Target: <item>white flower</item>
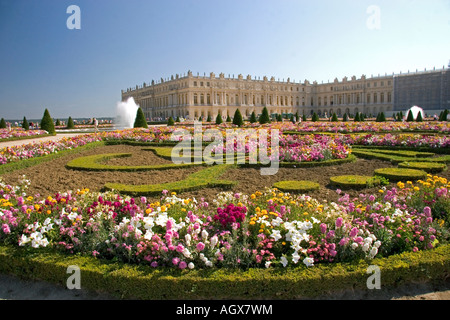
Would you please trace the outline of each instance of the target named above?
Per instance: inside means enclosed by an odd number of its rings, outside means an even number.
[[[297,264],[299,259],[300,259],[300,257],[297,251],[295,251],[292,255],[292,261],[296,264]]]
[[[191,252],[186,248],[184,248],[182,252],[182,253],[186,258],[190,258],[191,256]]]
[[[194,267],[194,263],[190,262],[188,265],[189,270],[190,269],[193,269]]]
[[[271,262],[270,261],[266,261],[265,266],[267,268],[269,268],[271,264]]]
[[[365,252],[367,252],[369,250],[370,246],[368,243],[366,243],[362,246],[362,250]]]
[[[352,243],[351,247],[352,249],[356,249],[358,247],[358,243],[354,242],[355,243]]]
[[[381,245],[381,240],[380,242],[379,240],[375,242],[374,245],[375,248],[379,248]]]
[[[273,230],[271,235],[269,236],[271,237],[276,241],[277,241],[282,238],[282,237],[279,230]]]
[[[204,228],[201,233],[202,238],[205,240],[206,240],[208,236],[208,233]]]
[[[288,261],[286,257],[284,256],[282,256],[280,260],[281,264],[282,262],[283,267],[286,267],[288,265]]]
[[[185,241],[187,246],[190,246],[191,238],[192,238],[190,234],[186,234],[185,237]]]
[[[378,249],[376,247],[372,247],[371,252],[370,250],[369,256],[370,258],[374,258],[378,252]]]
[[[78,215],[76,212],[71,212],[68,216],[68,218],[72,221],[76,219]]]
[[[283,222],[283,220],[279,217],[275,218],[277,219],[272,219],[271,224],[272,226],[276,227],[280,226]]]
[[[145,234],[144,237],[146,240],[151,240],[153,236],[153,232],[152,231],[148,229]]]
[[[22,246],[31,241],[30,240],[26,235],[25,235],[23,233],[19,241],[19,246]]]
[[[212,262],[208,260],[208,261],[205,262],[205,265],[208,267],[212,267],[213,266]]]
[[[314,259],[309,257],[306,257],[303,261],[304,264],[308,267],[310,267],[314,265]]]
[[[215,247],[218,242],[218,238],[217,236],[213,236],[212,238],[211,236],[210,242],[211,248]]]

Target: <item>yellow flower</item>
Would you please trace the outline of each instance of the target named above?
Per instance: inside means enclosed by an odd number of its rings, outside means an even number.
[[[377,192],[381,193],[384,193],[384,190],[381,189]]]
[[[152,211],[152,209],[151,208],[147,208],[145,211],[146,214],[150,214]]]
[[[310,213],[307,212],[304,212],[303,215],[306,216]]]
[[[420,189],[420,188],[416,186],[416,187],[413,188],[414,191],[419,191]]]
[[[253,193],[250,197],[251,199],[255,199],[256,197],[255,193],[254,195]]]
[[[165,212],[167,210],[166,205],[165,207],[164,205],[160,207],[162,212]]]
[[[51,210],[47,210],[47,214],[51,214]]]

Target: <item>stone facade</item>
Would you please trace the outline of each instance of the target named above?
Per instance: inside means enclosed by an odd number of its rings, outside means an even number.
[[[426,98],[429,103],[426,109],[437,110],[449,107],[448,95],[450,82],[448,68],[441,71],[418,72],[405,75],[387,75],[367,78],[364,74],[359,78],[354,77],[320,84],[306,80],[302,83],[296,82],[289,79],[280,81],[273,77],[253,78],[249,75],[245,77],[242,75],[227,77],[222,73],[217,76],[213,73],[194,76],[190,71],[182,76],[178,75],[140,86],[122,91],[122,100],[126,101],[131,96],[142,108],[147,118],[151,120],[164,120],[171,116],[192,120],[200,118],[206,119],[209,115],[213,121],[219,113],[225,120],[228,115],[233,116],[235,111],[239,109],[244,118],[248,118],[254,110],[257,116],[262,113],[263,108],[267,107],[269,113],[286,115],[295,114],[311,116],[315,111],[320,117],[329,117],[334,113],[341,117],[344,113],[353,115],[359,112],[375,116],[382,111],[389,116],[400,109],[395,97],[411,97],[418,83],[423,85],[427,93]],[[407,109],[413,105],[419,105],[414,98],[408,100],[408,104],[400,108]],[[407,78],[415,76],[416,80],[408,84]],[[438,82],[435,75],[441,75]]]

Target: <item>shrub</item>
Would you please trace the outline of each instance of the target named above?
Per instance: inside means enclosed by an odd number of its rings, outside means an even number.
[[[22,128],[25,130],[29,130],[29,123],[26,118],[25,116],[23,119]]]
[[[266,124],[271,122],[270,119],[269,113],[267,107],[264,107],[261,116],[260,114],[259,123],[262,124]]]
[[[343,117],[343,122],[347,122],[348,120],[348,115],[346,112]]]
[[[414,117],[411,110],[408,112],[408,113],[406,121],[408,122],[412,122],[414,121]]]
[[[425,178],[427,176],[426,172],[422,170],[402,168],[380,168],[382,169],[377,169],[375,170],[375,174],[386,178],[392,181],[407,181],[411,180],[411,181]]]
[[[312,116],[312,120],[310,121],[315,122],[319,121],[319,119],[318,115],[314,112]]]
[[[4,118],[1,118],[0,123],[0,129],[6,129],[6,126],[7,128],[6,122]]]
[[[49,109],[45,109],[43,117],[40,125],[41,129],[46,131],[50,134],[55,134],[55,127],[52,119],[48,110]]]
[[[417,119],[416,117],[416,122],[423,122],[422,112],[418,112]]]
[[[239,109],[236,109],[233,119],[233,124],[239,126],[239,127],[243,125],[244,124],[242,116]]]
[[[302,121],[307,121],[307,118],[305,114],[303,114],[302,117]]]
[[[230,123],[231,121],[232,123],[231,117],[228,115],[227,114],[226,122]]]
[[[369,184],[376,185],[380,184],[381,180],[377,178],[372,176],[350,175],[343,175],[341,176],[335,176],[330,178],[330,185],[341,187],[339,188],[343,189],[366,188]]]
[[[298,112],[296,112],[295,117],[295,122],[298,122],[300,120],[300,116],[299,116]]]
[[[73,119],[72,120],[71,116],[69,116],[67,124],[67,129],[74,129],[75,127]]]
[[[384,112],[380,112],[377,117],[376,120],[376,122],[385,122],[386,120],[386,118]]]
[[[337,122],[338,121],[338,117],[337,117],[336,113],[333,113],[331,121],[333,122]]]
[[[361,120],[360,114],[361,113],[357,112],[354,119],[355,122],[360,122]]]
[[[253,111],[251,115],[249,120],[251,124],[252,123],[256,123],[257,121],[256,115],[254,111]]]
[[[175,123],[172,117],[169,117],[167,125],[170,126],[174,126],[175,124]]]
[[[406,168],[422,170],[427,172],[428,173],[436,173],[441,172],[447,169],[447,167],[444,163],[426,162],[402,162],[397,165],[401,168]]]
[[[218,126],[220,124],[223,123],[222,117],[220,113],[218,113],[216,117],[216,121],[215,121]]]
[[[179,117],[178,115],[175,121],[175,122],[179,122],[177,123],[181,122]],[[211,121],[210,119],[209,121]]]
[[[321,187],[318,183],[310,181],[280,181],[273,184],[274,187],[282,191],[289,192],[302,193],[317,190]]]

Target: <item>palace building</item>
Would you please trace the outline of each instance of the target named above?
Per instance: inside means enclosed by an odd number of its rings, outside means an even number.
[[[360,112],[374,116],[383,111],[388,117],[399,111],[404,111],[416,104],[429,114],[437,113],[450,108],[450,69],[444,67],[440,70],[418,71],[412,73],[367,77],[363,75],[359,78],[353,77],[320,84],[315,81],[311,83],[307,80],[301,83],[289,79],[280,81],[273,77],[253,78],[249,75],[245,77],[242,75],[227,77],[222,73],[217,76],[213,73],[194,76],[191,71],[182,76],[178,74],[167,79],[163,79],[122,91],[122,102],[132,97],[142,109],[149,120],[164,120],[169,117],[195,120],[201,117],[205,120],[209,115],[213,121],[219,113],[225,119],[228,115],[233,116],[235,111],[239,109],[244,118],[248,118],[254,110],[257,116],[262,113],[263,108],[267,107],[269,113],[286,115],[295,114],[311,116],[315,111],[320,117],[328,117],[335,113],[340,117],[345,113],[352,115]]]

